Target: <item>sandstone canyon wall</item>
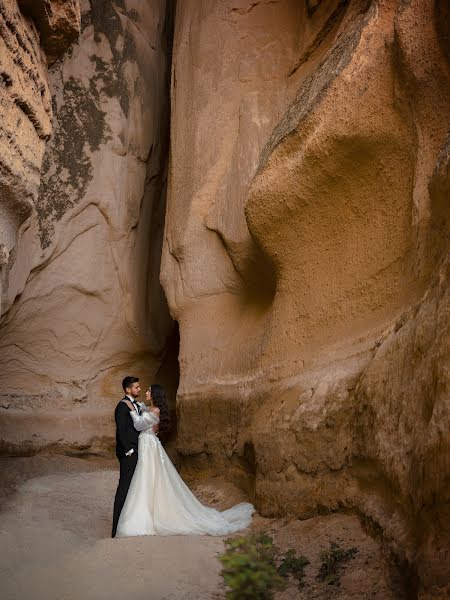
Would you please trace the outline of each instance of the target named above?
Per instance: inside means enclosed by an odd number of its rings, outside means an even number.
[[[0,315],[6,310],[1,304],[6,292],[9,270],[8,265],[10,254],[15,252],[18,229],[30,214],[37,198],[40,179],[40,172],[46,141],[51,135],[51,95],[48,84],[46,60],[53,60],[67,49],[80,30],[80,13],[77,1],[67,2],[64,7],[53,2],[44,18],[45,2],[34,2],[34,12],[41,20],[42,36],[30,14],[31,3],[12,1],[0,2],[0,52],[1,70],[0,77],[1,93],[0,170],[1,199],[0,208]],[[48,59],[42,49],[44,45],[53,49]],[[60,35],[63,30],[65,34],[62,39]]]
[[[329,511],[355,510],[384,540],[423,599],[445,593],[448,530],[449,268],[449,9],[440,0],[180,0],[177,4],[169,91],[172,3],[161,0],[4,0],[0,0],[0,115],[0,265],[2,301],[0,327],[0,440],[3,453],[110,451],[113,442],[111,411],[124,372],[141,373],[147,382],[164,366],[165,355],[177,352],[173,318],[180,328],[177,448],[185,470],[228,474],[251,495],[263,515],[289,514],[302,518]],[[176,381],[176,360],[170,355],[169,380]],[[167,207],[165,203],[166,159],[170,158]],[[168,146],[169,94],[171,107],[170,154]]]
[[[445,3],[428,0],[399,1],[247,2],[237,0],[200,2],[186,0],[177,5],[173,53],[171,143],[168,201],[161,276],[172,314],[180,326],[180,385],[177,398],[179,422],[178,446],[186,469],[228,473],[250,491],[263,515],[290,514],[305,518],[318,512],[355,509],[381,531],[396,555],[419,581],[423,595],[441,592],[448,576],[444,564],[449,535],[445,506],[448,499],[448,357],[449,315],[448,279],[449,155],[449,62],[448,13]]]
[[[1,233],[3,264],[3,314],[0,330],[0,378],[1,392],[0,431],[3,451],[23,453],[44,449],[98,451],[112,446],[112,409],[121,392],[120,381],[127,372],[140,373],[149,384],[162,363],[167,340],[173,326],[158,277],[164,220],[164,194],[168,133],[168,90],[171,11],[163,0],[97,0],[90,2],[17,2],[2,2],[2,82],[2,110],[9,109],[0,141],[2,158],[1,193],[2,224],[10,227]],[[58,42],[66,52],[52,67]]]

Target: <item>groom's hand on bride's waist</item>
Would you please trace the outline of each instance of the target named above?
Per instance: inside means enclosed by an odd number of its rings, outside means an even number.
[[[158,435],[159,431],[159,426],[157,425],[153,425],[152,428],[156,435]]]

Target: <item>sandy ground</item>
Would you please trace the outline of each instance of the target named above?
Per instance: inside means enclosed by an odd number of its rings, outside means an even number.
[[[224,599],[224,592],[217,555],[224,550],[223,539],[204,536],[148,537],[111,540],[110,535],[112,503],[118,476],[116,461],[87,460],[58,456],[40,456],[32,458],[1,459],[0,530],[0,575],[2,600],[124,600]],[[252,530],[264,530],[271,534],[282,551],[292,547],[312,562],[306,569],[305,586],[300,590],[294,584],[276,597],[280,600],[303,599],[357,599],[398,600],[402,597],[398,589],[395,576],[385,563],[377,542],[365,533],[356,517],[344,515],[331,515],[303,521],[268,520],[255,516]],[[359,552],[342,570],[339,587],[317,582],[315,576],[320,565],[319,551],[328,547],[330,541],[337,541],[344,547],[356,546]],[[202,501],[218,508],[225,508],[243,499],[241,492],[219,478],[190,484]]]
[[[80,600],[116,600],[190,599],[211,598],[220,585],[219,575],[220,565],[214,556],[223,549],[222,539],[209,537],[148,537],[114,540],[110,538],[112,501],[117,483],[116,463],[107,466],[74,459],[38,457],[34,459],[17,459],[2,467],[7,478],[6,489],[17,492],[3,500],[0,518],[0,546],[2,550],[0,563],[3,600]],[[18,472],[14,475],[14,462]],[[29,475],[37,475],[25,480]]]

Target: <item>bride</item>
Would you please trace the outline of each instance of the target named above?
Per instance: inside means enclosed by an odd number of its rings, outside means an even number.
[[[199,535],[224,535],[244,529],[250,524],[254,506],[249,503],[242,503],[222,512],[202,505],[193,494],[181,478],[173,465],[154,431],[153,426],[166,424],[168,420],[168,409],[163,388],[159,385],[152,385],[146,393],[146,398],[149,403],[149,408],[143,403],[139,403],[141,410],[140,416],[133,408],[131,402],[127,401],[135,429],[140,432],[138,442],[138,461],[118,523],[116,537],[123,537],[147,535],[178,535],[182,534]]]

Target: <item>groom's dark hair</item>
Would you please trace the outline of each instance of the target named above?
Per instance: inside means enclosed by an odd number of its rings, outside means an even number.
[[[123,379],[122,386],[125,393],[127,388],[131,387],[131,385],[137,382],[139,382],[139,378],[130,376],[128,376]]]

